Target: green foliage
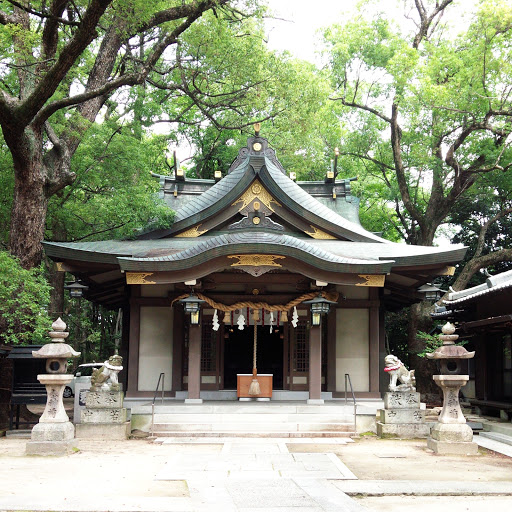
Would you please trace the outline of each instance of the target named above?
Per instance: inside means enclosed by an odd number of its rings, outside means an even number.
[[[160,170],[164,165],[164,152],[167,141],[161,137],[145,137],[141,141],[134,135],[130,126],[120,126],[110,121],[94,125],[89,129],[72,161],[72,169],[77,175],[76,181],[50,200],[46,238],[52,240],[99,240],[132,237],[138,230],[150,226],[156,228],[170,226],[175,214],[159,200],[156,194],[158,187],[158,181],[150,172]]]
[[[74,359],[72,363],[75,367],[82,363],[97,362],[103,362],[112,354],[120,343],[121,332],[116,329],[118,325],[118,311],[111,311],[101,306],[82,299],[73,299],[67,298],[65,307],[66,313],[62,320],[66,321],[73,347],[81,353],[80,358]]]
[[[432,243],[432,232],[449,219],[451,210],[459,208],[464,196],[477,180],[477,173],[489,172],[494,175],[512,164],[509,114],[511,110],[510,79],[512,75],[512,9],[509,2],[484,0],[478,4],[475,12],[457,20],[462,28],[458,34],[448,21],[456,3],[445,8],[446,16],[436,21],[422,39],[414,43],[418,30],[418,16],[413,7],[399,27],[380,13],[369,17],[363,10],[353,19],[325,30],[325,42],[336,102],[335,108],[341,127],[340,152],[346,164],[358,167],[365,183],[380,184],[379,209],[390,212],[389,206],[394,210],[387,222],[404,239],[412,243]],[[392,109],[398,113],[398,150],[391,145]],[[479,190],[491,201],[494,193],[492,189]],[[423,2],[429,14],[434,8],[434,2]]]
[[[392,354],[398,357],[407,367],[409,364],[408,337],[408,326],[410,314],[410,308],[405,308],[397,312],[387,311],[385,315],[386,346],[385,349],[387,354]]]
[[[50,341],[47,334],[51,327],[51,321],[47,313],[50,289],[42,273],[41,268],[26,270],[21,267],[17,261],[4,251],[0,251],[0,342],[6,344],[40,344]]]
[[[426,358],[428,353],[434,352],[435,350],[443,345],[443,341],[440,340],[438,335],[427,333],[423,331],[417,331],[416,335],[418,339],[424,343],[424,349],[416,355],[420,356],[418,357]],[[454,344],[458,346],[464,346],[469,342],[466,340],[462,340]]]

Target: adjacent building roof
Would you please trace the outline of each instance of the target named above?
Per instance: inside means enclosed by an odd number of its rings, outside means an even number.
[[[443,301],[445,303],[449,306],[458,305],[472,301],[478,298],[498,292],[508,288],[512,288],[512,270],[510,270],[488,278],[483,284],[457,292],[451,292],[448,297],[448,299]]]

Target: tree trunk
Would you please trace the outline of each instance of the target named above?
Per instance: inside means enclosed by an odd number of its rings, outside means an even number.
[[[410,309],[410,316],[408,330],[408,345],[410,369],[416,369],[417,392],[418,390],[428,402],[431,402],[439,396],[439,390],[433,381],[432,376],[437,372],[435,362],[416,355],[424,350],[424,345],[422,341],[417,338],[417,331],[429,332],[432,326],[432,321],[430,316],[431,304],[426,302],[413,304]]]
[[[51,286],[50,298],[49,315],[54,319],[64,316],[64,294],[65,272],[59,271],[57,269],[56,263],[47,259],[48,276],[48,280]]]
[[[28,270],[41,262],[42,252],[41,242],[44,238],[45,224],[48,202],[46,191],[46,173],[42,161],[42,130],[35,130],[28,128],[20,137],[12,138],[6,135],[6,140],[12,152],[15,176],[9,243],[9,250],[12,255],[18,258],[22,266]]]

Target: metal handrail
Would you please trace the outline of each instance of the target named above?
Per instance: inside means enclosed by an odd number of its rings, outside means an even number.
[[[161,402],[163,405],[164,399],[164,385],[165,373],[161,372],[159,376],[152,402],[152,416],[150,432],[150,437],[154,437],[154,425],[155,403],[160,385],[160,382],[162,382],[162,389]]]
[[[357,433],[357,425],[356,421],[357,409],[357,405],[356,400],[351,381],[350,375],[347,372],[345,375],[345,404],[347,404],[347,382],[348,382],[352,396],[354,407],[354,432]]]

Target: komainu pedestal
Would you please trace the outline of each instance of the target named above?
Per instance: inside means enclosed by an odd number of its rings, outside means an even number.
[[[428,437],[430,429],[425,423],[425,411],[420,408],[420,393],[413,391],[395,391],[385,393],[384,400],[384,409],[378,410],[377,423],[377,433],[379,437],[392,437],[404,439],[419,438]]]
[[[100,391],[90,391],[87,395],[85,409],[81,411],[81,423],[76,425],[76,438],[109,439],[126,439],[130,434],[130,423],[127,419],[127,409],[123,407],[123,400],[124,396],[122,391],[98,390]]]

